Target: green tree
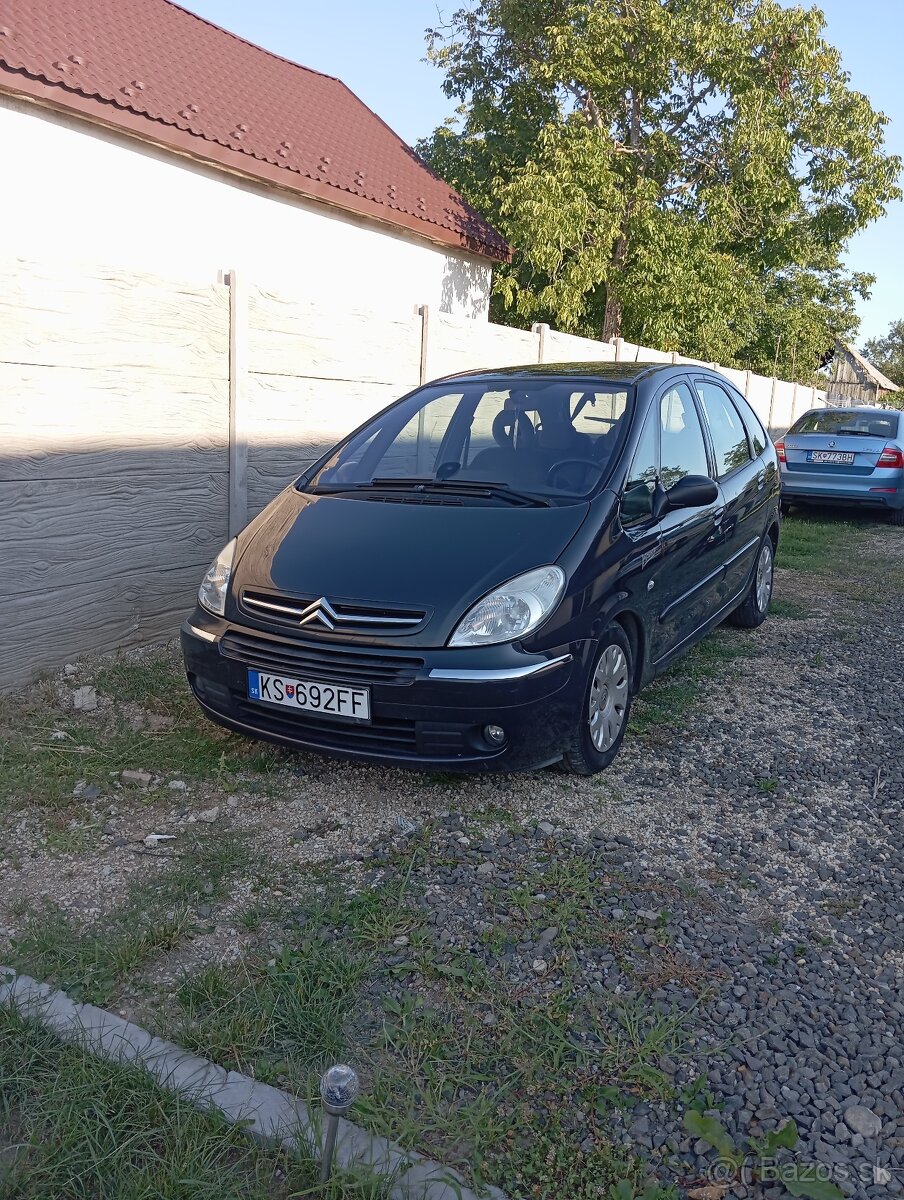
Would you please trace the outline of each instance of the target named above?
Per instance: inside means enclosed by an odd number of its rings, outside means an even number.
[[[904,387],[904,320],[899,320],[891,323],[888,333],[885,337],[871,339],[866,342],[861,353],[892,381]]]
[[[855,299],[868,288],[871,277],[846,273],[839,260],[846,241],[898,196],[899,160],[882,152],[885,118],[850,86],[836,50],[821,37],[825,19],[817,9],[785,8],[775,0],[473,0],[440,29],[428,30],[429,57],[445,71],[444,91],[461,102],[459,115],[418,147],[433,167],[497,224],[515,247],[514,263],[497,271],[494,317],[519,325],[545,319],[560,328],[607,339],[616,336],[714,361],[806,376],[816,369],[837,336],[850,338],[856,330]]]

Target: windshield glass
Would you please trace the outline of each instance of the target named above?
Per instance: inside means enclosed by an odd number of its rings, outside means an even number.
[[[311,491],[329,491],[418,489],[453,494],[485,494],[492,485],[497,500],[509,493],[549,500],[583,498],[598,486],[622,438],[629,413],[630,391],[626,385],[584,380],[526,378],[522,380],[460,380],[425,387],[374,420],[334,454],[307,485]]]
[[[790,433],[856,434],[887,438],[897,436],[898,413],[894,412],[870,411],[859,411],[848,409],[831,409],[808,413],[792,426]]]

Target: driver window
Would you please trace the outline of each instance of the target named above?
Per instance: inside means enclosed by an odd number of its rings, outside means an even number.
[[[686,475],[699,475],[708,477],[710,471],[704,437],[697,411],[689,387],[679,381],[662,396],[660,403],[661,484],[667,490]]]
[[[634,458],[628,473],[621,502],[621,518],[623,526],[632,526],[650,518],[653,512],[653,499],[658,473],[658,455],[656,411],[655,406],[647,416]]]

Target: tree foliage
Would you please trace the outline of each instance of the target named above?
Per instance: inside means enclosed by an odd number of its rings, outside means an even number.
[[[785,8],[776,0],[473,0],[440,29],[428,30],[429,56],[445,71],[444,91],[461,102],[460,114],[419,146],[422,155],[502,230],[516,249],[514,263],[497,272],[494,316],[519,325],[545,319],[560,328],[606,339],[616,336],[698,357],[805,377],[817,367],[837,336],[850,338],[856,329],[855,300],[867,290],[871,277],[844,271],[839,256],[851,235],[881,214],[896,189],[900,162],[883,152],[884,117],[850,86],[838,53],[822,36],[824,20],[818,9]]]
[[[863,348],[863,353],[866,358],[893,382],[904,388],[904,320],[891,322],[888,333],[885,337],[867,340]],[[899,406],[904,406],[903,398]]]

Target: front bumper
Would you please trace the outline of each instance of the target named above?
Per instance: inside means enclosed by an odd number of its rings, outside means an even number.
[[[203,711],[216,722],[248,736],[341,758],[420,768],[479,772],[535,769],[560,759],[562,744],[571,736],[582,703],[591,643],[578,642],[539,654],[526,654],[509,645],[472,650],[408,650],[315,639],[295,639],[217,619],[197,608],[180,633],[188,681]],[[353,722],[248,699],[248,668],[299,678],[370,688],[371,722]],[[503,747],[493,746],[482,733],[488,724],[501,725],[507,735]]]

